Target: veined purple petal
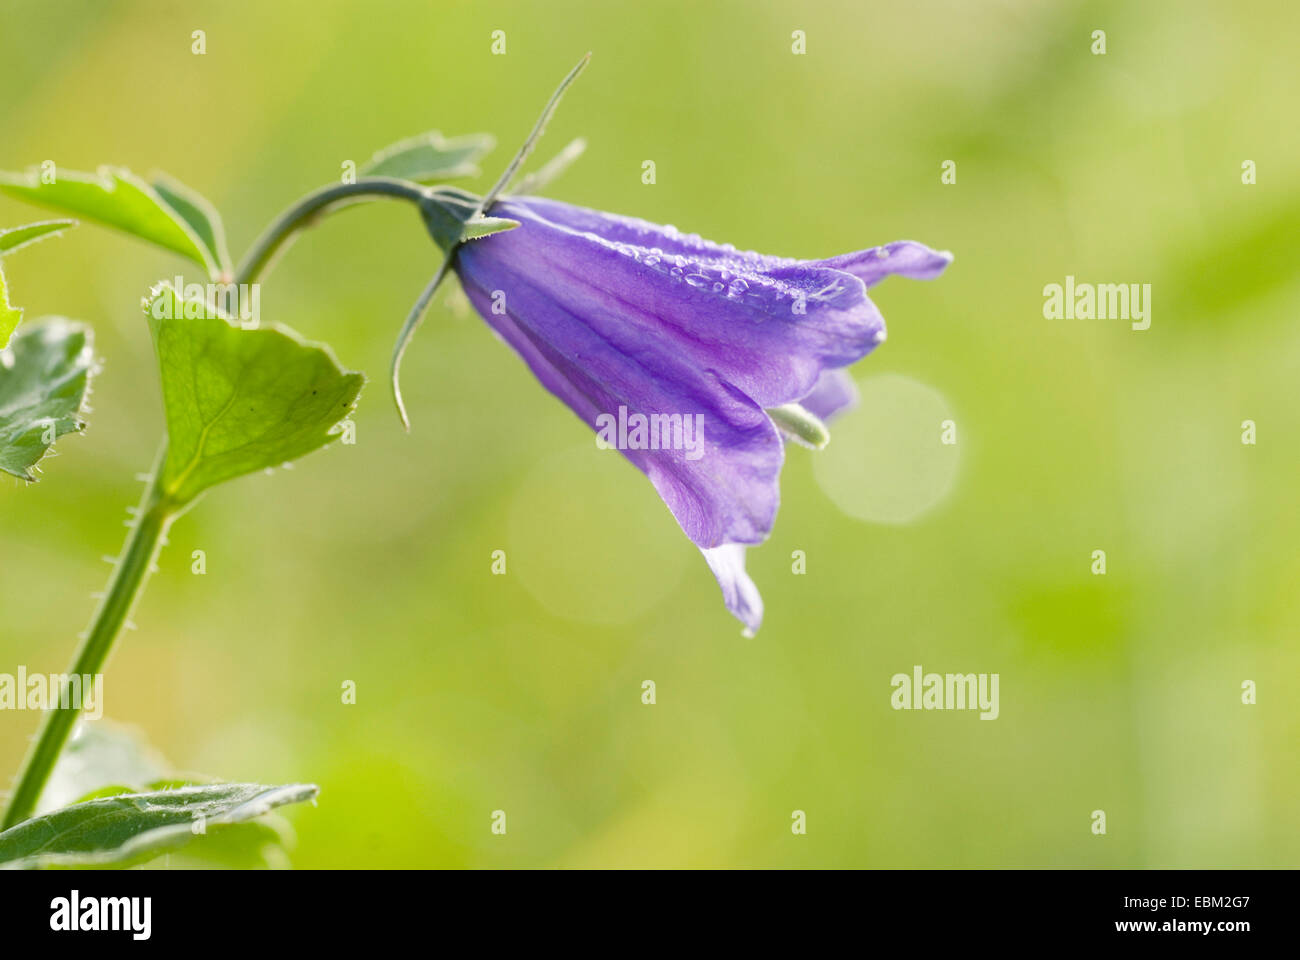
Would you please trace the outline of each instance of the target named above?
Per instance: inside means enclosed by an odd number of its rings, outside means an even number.
[[[731,266],[738,272],[770,272],[781,268],[801,265],[827,267],[849,273],[863,280],[867,287],[874,286],[891,274],[922,281],[937,278],[953,260],[951,252],[934,250],[916,241],[899,241],[825,259],[809,261],[742,250],[730,244],[717,244],[698,235],[685,233],[670,225],[659,225],[642,219],[587,209],[543,198],[515,198],[527,204],[548,220],[613,242],[660,251],[665,255],[676,255],[724,267]]]
[[[945,251],[936,251],[922,244],[911,241],[900,241],[818,261],[819,265],[848,272],[862,280],[867,287],[872,287],[892,274],[918,280],[927,280],[937,278],[952,260],[952,254]]]
[[[483,317],[524,359],[542,383],[596,431],[602,414],[618,419],[621,407],[630,415],[696,417],[695,428],[702,430],[702,442],[695,445],[696,433],[682,436],[693,448],[621,449],[622,454],[647,474],[688,537],[702,549],[726,543],[759,543],[770,531],[779,501],[778,479],[784,452],[776,430],[763,410],[740,391],[689,362],[668,343],[647,338],[612,314],[579,314],[568,310],[554,284],[559,280],[567,286],[587,282],[546,273],[525,277],[512,262],[478,254],[487,246],[474,242],[461,249],[458,268],[468,297]],[[493,291],[504,292],[504,314],[493,311]]]
[[[611,236],[630,236],[645,229],[638,222],[551,202],[518,197],[495,205],[491,213],[521,221],[520,228],[465,245],[459,254],[508,261],[527,277],[550,276],[552,292],[576,315],[614,317],[646,339],[667,344],[701,368],[713,370],[764,408],[792,401],[810,392],[823,368],[845,366],[861,358],[884,338],[884,322],[858,277],[835,268],[753,255],[719,254],[716,245],[704,245],[697,257],[654,246],[613,239],[590,228],[605,218]],[[691,247],[676,231],[659,238],[673,250]]]
[[[823,371],[811,392],[798,401],[803,407],[823,421],[828,421],[838,414],[847,411],[857,404],[858,393],[854,380],[845,369]]]
[[[582,233],[589,233],[604,240],[652,250],[657,248],[661,255],[681,255],[691,259],[724,265],[734,261],[738,270],[749,272],[767,270],[799,264],[798,258],[768,255],[737,249],[734,245],[714,243],[696,234],[683,233],[674,226],[656,224],[644,219],[594,210],[544,198],[527,196],[512,198],[527,205],[543,218]]]
[[[942,271],[952,257],[910,241],[814,262],[744,252],[650,223],[532,197],[499,201],[490,212],[519,221],[520,227],[461,245],[454,266],[472,303],[495,331],[522,357],[542,383],[599,434],[615,419],[640,417],[701,425],[695,444],[618,443],[621,452],[648,477],[717,577],[727,606],[752,635],[762,622],[762,599],[745,569],[745,546],[765,540],[775,519],[785,445],[764,408],[797,401],[823,420],[856,402],[856,389],[844,369],[885,339],[884,321],[865,290],[891,273],[927,280]]]
[[[763,601],[756,586],[745,570],[745,547],[738,544],[728,544],[717,548],[701,550],[721,588],[726,606],[745,626],[745,636],[753,636],[761,625],[763,614]]]

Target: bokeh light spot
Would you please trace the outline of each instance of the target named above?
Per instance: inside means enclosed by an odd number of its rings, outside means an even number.
[[[814,473],[819,486],[842,511],[861,520],[886,524],[904,524],[916,520],[943,500],[953,485],[964,437],[943,396],[938,391],[914,379],[898,374],[879,374],[859,383],[861,399],[857,407],[831,423],[831,443],[814,458]],[[945,443],[945,429],[956,442]]]

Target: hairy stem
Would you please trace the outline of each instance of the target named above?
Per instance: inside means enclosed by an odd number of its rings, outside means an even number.
[[[340,184],[322,188],[308,195],[280,216],[261,236],[239,266],[234,279],[236,285],[252,282],[266,271],[281,249],[299,230],[309,225],[317,215],[329,207],[344,202],[371,197],[383,196],[411,201],[419,204],[430,192],[407,182],[386,178],[365,178],[350,184]]]
[[[167,453],[164,442],[152,471],[129,534],[108,585],[60,689],[59,696],[46,713],[37,736],[22,763],[0,830],[6,829],[31,817],[52,771],[78,720],[83,703],[72,703],[69,677],[100,675],[115,642],[143,588],[172,520],[185,508],[170,500],[157,482]],[[275,258],[296,233],[329,208],[368,197],[390,197],[419,203],[433,192],[404,181],[382,178],[366,178],[350,184],[331,185],[309,194],[275,220],[244,259],[232,280],[234,287],[253,282],[267,270]]]
[[[164,443],[149,478],[130,532],[112,575],[55,701],[45,713],[39,733],[24,759],[0,829],[6,829],[31,817],[49,776],[76,723],[82,707],[82,702],[72,703],[68,677],[100,674],[118,635],[125,624],[151,570],[168,528],[180,509],[161,492],[158,481],[166,451]]]
[[[72,703],[69,677],[100,675],[112,648],[144,586],[171,523],[184,508],[170,499],[158,484],[167,450],[164,440],[121,555],[54,703],[46,712],[39,731],[22,763],[0,829],[8,829],[32,816],[49,777],[76,724],[82,708],[82,702]],[[244,258],[232,280],[233,287],[253,282],[264,273],[294,235],[332,207],[370,197],[389,197],[417,203],[435,192],[404,181],[385,178],[366,178],[350,184],[332,185],[310,193],[274,221]]]

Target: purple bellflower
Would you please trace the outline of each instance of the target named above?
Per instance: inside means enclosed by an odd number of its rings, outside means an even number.
[[[484,199],[449,187],[430,192],[421,208],[428,230],[448,256],[407,319],[394,352],[391,380],[399,411],[406,420],[398,379],[401,357],[440,280],[453,269],[476,310],[547,388],[604,439],[624,456],[646,474],[689,539],[700,549],[722,590],[726,605],[752,635],[763,621],[762,599],[745,569],[745,548],[766,540],[775,520],[786,436],[820,447],[828,438],[821,421],[853,404],[857,393],[845,369],[885,340],[885,323],[866,290],[892,274],[920,280],[938,277],[953,257],[908,240],[813,262],[744,252],[660,225],[529,195],[531,185],[554,176],[555,160],[511,197],[502,193],[532,148],[564,90],[587,64],[585,57],[555,92],[521,151]],[[556,160],[573,159],[577,141]]]
[[[513,197],[493,205],[490,214],[519,222],[520,227],[461,245],[454,268],[470,301],[495,332],[519,354],[540,382],[594,430],[641,413],[644,435],[621,444],[623,455],[648,476],[689,539],[699,547],[721,586],[726,605],[751,633],[759,628],[763,611],[761,597],[745,570],[744,547],[766,540],[776,516],[784,443],[770,409],[797,402],[814,417],[826,418],[854,402],[854,386],[843,368],[865,356],[885,339],[885,323],[866,290],[892,273],[919,280],[939,276],[952,256],[906,241],[819,261],[802,261],[738,251],[665,226],[534,197]],[[681,443],[679,423],[690,415],[702,415],[702,449]]]

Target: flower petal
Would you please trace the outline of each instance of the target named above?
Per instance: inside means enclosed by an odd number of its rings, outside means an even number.
[[[738,544],[726,544],[719,547],[701,550],[721,588],[726,606],[745,626],[744,635],[751,638],[761,626],[763,616],[763,603],[760,593],[745,569],[745,546]]]
[[[811,392],[799,400],[799,404],[823,421],[828,421],[833,417],[852,408],[858,402],[858,392],[853,378],[843,369],[824,371]]]
[[[923,244],[912,241],[900,241],[815,262],[821,266],[845,271],[861,279],[867,287],[873,286],[890,275],[898,275],[917,280],[927,280],[937,278],[954,258],[950,252],[933,250]]]
[[[469,244],[460,251],[510,262],[525,277],[551,276],[553,293],[577,316],[617,316],[622,325],[636,329],[644,340],[665,343],[702,369],[711,369],[765,408],[793,401],[809,392],[824,368],[845,366],[861,358],[884,338],[884,322],[858,277],[818,264],[739,253],[641,222],[531,197],[500,202],[491,213],[522,221],[521,228]],[[698,256],[668,251],[691,248]]]
[[[689,259],[725,264],[729,261],[738,261],[746,271],[762,271],[799,264],[799,259],[740,250],[731,244],[718,244],[695,234],[684,233],[671,225],[661,225],[639,218],[590,209],[540,197],[527,196],[511,198],[528,206],[544,219],[579,232],[590,233],[604,240],[650,249],[658,248],[661,255],[682,255]]]
[[[623,454],[648,476],[689,538],[703,549],[726,543],[758,543],[767,537],[779,503],[779,474],[785,452],[768,415],[746,395],[690,361],[673,344],[648,337],[638,325],[625,322],[624,315],[590,303],[590,295],[573,291],[589,281],[557,271],[524,274],[512,258],[495,255],[488,239],[464,246],[458,254],[458,270],[469,299],[498,334],[521,355],[545,387],[564,402],[595,431],[602,430],[601,416],[679,417],[683,430],[670,429],[668,449],[622,449]],[[570,309],[565,303],[582,303],[586,308],[581,313]]]
[[[752,636],[762,622],[763,602],[745,567],[745,545],[760,542],[770,531],[779,502],[778,480],[785,446],[765,409],[797,401],[823,420],[855,403],[857,389],[844,369],[885,340],[884,320],[865,291],[892,273],[923,280],[939,275],[952,257],[914,242],[901,242],[817,262],[744,252],[668,227],[533,197],[514,197],[495,204],[490,213],[520,222],[519,229],[467,243],[457,250],[455,266],[471,301],[496,332],[520,354],[543,384],[595,430],[606,431],[615,415],[624,431],[638,415],[703,423],[700,444],[639,444],[623,431],[618,446],[630,461],[647,474],[685,532],[700,549],[720,585],[727,606]]]

